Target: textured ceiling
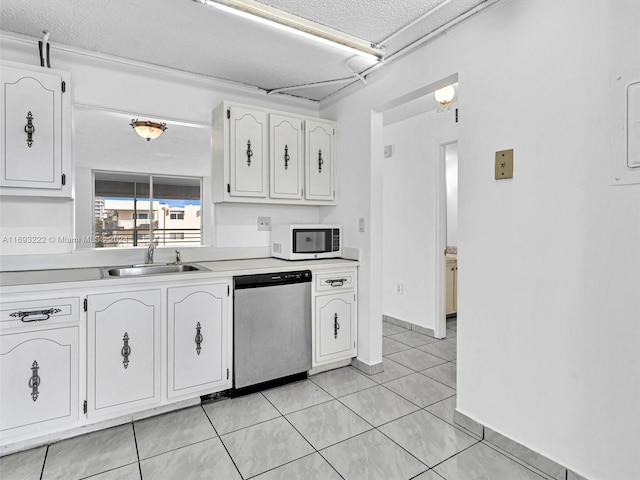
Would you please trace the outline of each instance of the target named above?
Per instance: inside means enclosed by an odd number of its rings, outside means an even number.
[[[345,64],[352,54],[277,30],[190,0],[112,0],[97,2],[82,0],[2,0],[0,11],[0,30],[40,38],[45,30],[51,33],[49,42],[120,57],[254,86],[267,90],[352,77]],[[383,42],[388,57],[476,7],[494,0],[267,0],[260,2],[377,44]],[[286,91],[291,95],[317,100],[327,97],[350,82]],[[349,61],[349,68],[359,72],[364,71],[376,62],[356,57]],[[390,36],[417,19],[417,23],[387,41]],[[38,58],[34,47],[34,62]]]

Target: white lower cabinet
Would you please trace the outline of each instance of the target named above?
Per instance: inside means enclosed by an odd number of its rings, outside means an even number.
[[[316,362],[321,363],[355,356],[356,341],[355,336],[355,301],[353,293],[343,293],[345,294],[327,295],[316,298]]]
[[[77,326],[50,329],[0,335],[0,436],[4,440],[31,432],[45,433],[53,428],[78,422],[78,343],[79,335]]]
[[[355,357],[357,353],[357,323],[356,282],[357,274],[355,270],[348,271],[315,273],[314,322],[313,367],[319,366]]]
[[[159,288],[158,289],[88,295],[87,396],[88,406],[87,417],[110,415],[144,408],[160,402],[160,326],[161,292]]]
[[[167,363],[168,389],[167,396],[170,398],[179,396],[209,393],[231,387],[229,359],[229,347],[230,343],[228,313],[229,293],[229,283],[179,287],[170,287],[167,292],[168,306],[167,316],[168,324],[168,356]]]

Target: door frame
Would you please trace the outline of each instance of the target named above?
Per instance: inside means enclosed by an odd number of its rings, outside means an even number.
[[[438,150],[434,190],[436,198],[436,236],[434,256],[436,268],[434,273],[435,275],[435,309],[434,316],[436,320],[434,327],[434,337],[441,339],[446,337],[446,305],[445,301],[446,289],[446,271],[445,252],[447,245],[446,235],[447,233],[447,200],[446,177],[446,146],[459,142],[459,135],[436,139],[437,150]]]

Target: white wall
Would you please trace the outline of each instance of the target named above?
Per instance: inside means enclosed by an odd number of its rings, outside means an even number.
[[[436,321],[436,304],[433,294],[435,290],[437,259],[433,256],[436,250],[438,233],[436,228],[437,208],[435,183],[439,177],[438,162],[442,162],[440,147],[440,141],[450,141],[458,131],[452,115],[438,113],[433,110],[384,127],[384,145],[393,145],[393,157],[384,159],[382,196],[383,246],[382,251],[383,273],[383,314],[434,330]],[[398,293],[398,284],[402,284],[402,293]]]
[[[618,126],[625,122],[624,85],[640,79],[640,4],[635,0],[605,1],[503,0],[404,58],[370,76],[367,87],[359,87],[322,105],[321,114],[337,117],[342,123],[339,153],[347,165],[339,182],[354,189],[352,202],[342,203],[332,215],[351,226],[364,211],[373,225],[382,218],[382,207],[370,200],[381,193],[375,146],[382,130],[372,129],[372,111],[394,99],[457,72],[460,86],[459,213],[458,394],[459,411],[591,479],[640,479],[637,451],[640,444],[640,296],[640,185],[612,186],[611,164],[621,161]],[[381,253],[373,230],[360,240],[369,268],[362,268],[361,282],[372,291],[367,312],[374,330],[382,312],[374,296],[382,281],[375,269]],[[514,179],[494,181],[494,153],[509,148],[515,149]],[[378,347],[376,338],[370,335],[368,348],[373,352]]]
[[[107,158],[88,158],[84,147],[75,149],[75,200],[28,199],[21,197],[2,197],[0,204],[0,235],[36,235],[76,237],[90,233],[92,222],[91,169],[204,176],[203,198],[205,210],[204,241],[213,248],[184,248],[183,259],[188,261],[218,258],[227,249],[232,257],[268,254],[269,234],[257,231],[257,216],[270,216],[273,223],[306,222],[315,223],[319,221],[320,207],[217,205],[211,205],[211,158],[209,152],[188,161],[176,156],[159,162],[157,158],[114,156]],[[224,100],[228,100],[313,116],[318,116],[318,106],[310,102],[271,97],[255,89],[227,84],[192,75],[160,69],[152,66],[127,62],[52,45],[51,60],[53,68],[71,72],[71,86],[74,104],[102,108],[119,112],[129,112],[141,117],[166,118],[211,125],[212,110]],[[29,268],[66,267],[105,264],[111,262],[140,261],[142,253],[135,251],[113,253],[101,251],[89,252],[74,251],[74,243],[47,242],[43,244],[29,245],[0,244],[1,269],[11,270]],[[5,34],[0,36],[0,59],[32,64],[38,61],[36,39]],[[172,248],[164,252],[160,248],[156,257],[160,261],[173,259]],[[165,135],[175,134],[180,128],[171,125]],[[134,142],[136,138],[129,126],[125,126]]]

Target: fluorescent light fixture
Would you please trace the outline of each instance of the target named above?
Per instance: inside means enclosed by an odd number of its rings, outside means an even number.
[[[200,3],[267,25],[328,45],[342,49],[351,53],[371,58],[377,61],[384,57],[384,51],[372,43],[286,12],[252,0],[192,0]]]

